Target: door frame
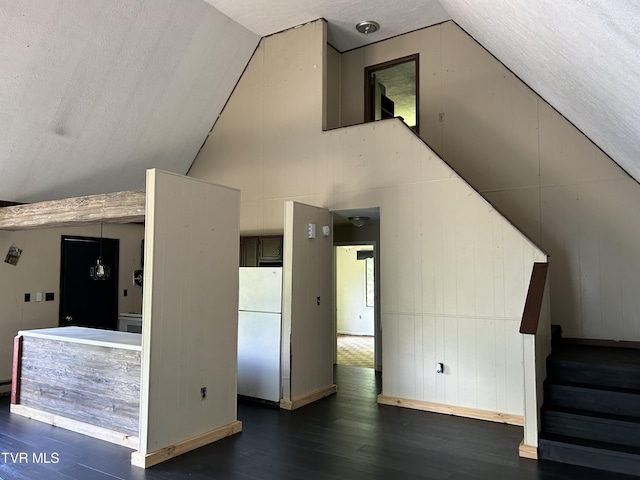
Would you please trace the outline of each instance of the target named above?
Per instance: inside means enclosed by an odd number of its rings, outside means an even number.
[[[372,98],[371,73],[380,70],[386,69],[404,63],[411,61],[415,61],[416,91],[415,89],[416,99],[416,120],[415,133],[419,135],[420,128],[420,117],[419,112],[420,108],[420,96],[419,92],[420,88],[419,69],[419,54],[415,53],[407,56],[396,59],[365,67],[364,72],[364,123],[372,122]]]
[[[110,266],[111,270],[111,275],[114,276],[115,284],[112,301],[115,306],[115,324],[114,329],[118,329],[119,282],[120,240],[116,238],[97,237],[78,235],[61,235],[60,252],[60,282],[59,303],[58,326],[65,326],[62,321],[63,314],[65,309],[65,293],[64,289],[65,283],[65,240],[78,241],[86,241],[97,242],[104,241],[115,242],[115,261],[114,265]]]
[[[375,293],[374,316],[374,371],[382,371],[382,340],[380,298],[380,279],[379,281],[380,270],[379,251],[377,241],[360,241],[334,242],[333,261],[333,321],[335,338],[334,345],[334,363],[337,364],[337,324],[337,256],[335,252],[336,247],[345,246],[373,246],[374,270],[374,289]]]

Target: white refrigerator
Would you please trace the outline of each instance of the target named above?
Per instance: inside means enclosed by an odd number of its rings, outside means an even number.
[[[279,402],[281,397],[280,384],[281,380],[280,369],[281,335],[282,267],[240,267],[239,272],[238,357],[238,394],[275,403]]]

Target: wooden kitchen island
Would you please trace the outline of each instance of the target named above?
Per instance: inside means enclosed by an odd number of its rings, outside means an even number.
[[[139,430],[142,338],[140,334],[72,326],[20,331],[14,340],[14,364],[11,412],[135,449],[139,448]]]

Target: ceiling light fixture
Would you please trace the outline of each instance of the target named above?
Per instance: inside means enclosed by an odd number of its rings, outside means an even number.
[[[376,32],[380,27],[379,23],[371,20],[363,21],[358,23],[355,27],[357,31],[361,33],[367,35]]]
[[[110,267],[103,263],[102,255],[102,251],[103,235],[102,222],[100,228],[100,234],[99,255],[95,265],[90,267],[90,276],[95,280],[105,280],[109,278],[110,274]]]
[[[363,226],[364,224],[368,222],[370,218],[366,216],[351,216],[353,217],[348,217],[348,219],[354,226],[359,227]]]

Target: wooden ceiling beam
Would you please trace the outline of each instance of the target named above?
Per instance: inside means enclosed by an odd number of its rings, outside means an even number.
[[[13,202],[4,200],[0,200],[0,207],[4,207],[9,206],[20,205],[24,203],[20,202]]]
[[[76,226],[101,223],[127,223],[144,222],[145,214],[145,191],[126,191],[121,192],[69,198],[58,200],[11,206],[0,208],[0,230],[20,230]]]

